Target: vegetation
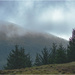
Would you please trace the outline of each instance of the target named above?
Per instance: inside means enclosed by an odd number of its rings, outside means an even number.
[[[36,56],[34,65],[36,66],[40,66],[41,64],[40,58],[38,53],[37,52]]]
[[[33,74],[38,73],[38,74],[45,73],[54,73],[55,74],[60,72],[63,73],[69,73],[67,72],[72,73],[75,73],[74,69],[75,71],[75,64],[74,67],[71,65],[69,65],[65,67],[65,63],[64,66],[62,63],[64,63],[75,61],[75,30],[73,30],[72,35],[72,36],[69,41],[69,45],[68,45],[67,49],[62,46],[64,45],[60,44],[58,47],[54,42],[50,51],[45,47],[41,52],[41,54],[37,53],[36,56],[34,64],[34,66],[40,66],[38,67],[28,68],[31,70],[29,71],[27,72],[25,71],[22,73],[35,73]],[[9,55],[7,59],[7,66],[6,64],[5,69],[19,69],[23,68],[30,67],[32,66],[32,62],[29,54],[25,54],[25,52],[24,48],[20,48],[19,50],[17,44],[15,47],[15,50],[12,50],[12,51]],[[42,64],[43,65],[47,65],[45,68],[49,67],[48,66],[48,63],[49,64],[55,64],[53,65],[49,65],[50,67],[47,69],[40,68]],[[33,69],[35,68],[38,69],[34,72],[32,70]],[[70,68],[72,69],[71,72],[69,72],[70,70],[67,69]],[[57,64],[61,64],[63,65],[58,66],[60,65],[55,65]],[[61,69],[60,70],[62,71],[59,71],[59,68],[63,68]],[[52,71],[54,72],[51,72]]]
[[[46,49],[48,48],[44,48],[42,52],[42,55],[39,54],[39,56],[38,61],[39,59],[41,63],[41,65],[51,64],[58,63],[58,64],[63,63],[75,61],[75,29],[73,29],[72,36],[69,41],[69,44],[67,49],[62,46],[64,45],[60,44],[57,48],[57,46],[54,42],[51,49],[50,51],[52,52],[50,52]],[[40,59],[41,59],[42,60],[40,60]],[[38,66],[38,65],[37,64],[37,66]]]
[[[75,29],[73,29],[72,36],[69,41],[68,50],[67,50],[68,62],[75,61]]]
[[[39,53],[41,64],[44,65],[49,64],[49,53],[46,47],[40,52],[43,54],[40,55]]]
[[[52,64],[46,65],[38,66],[27,68],[18,69],[8,70],[0,70],[0,74],[10,74],[8,75],[12,74],[16,74],[14,75],[21,74],[71,74],[69,75],[74,74],[75,74],[75,62],[70,62],[72,63],[59,64]]]
[[[12,50],[7,59],[7,65],[3,68],[8,69],[18,69],[27,67],[31,67],[31,62],[30,55],[29,54],[25,54],[24,48],[20,48],[19,50],[17,44],[15,47],[15,50]]]
[[[37,62],[35,62],[36,66],[41,65],[51,64],[58,63],[58,64],[61,63],[66,63],[67,61],[67,55],[66,50],[61,43],[57,49],[57,46],[54,42],[50,53],[49,51],[48,51],[46,47],[42,50],[41,55],[39,53],[37,57],[36,55],[36,60]],[[38,62],[38,64],[36,63]],[[41,62],[41,63],[40,64],[40,62]]]
[[[63,44],[60,44],[56,52],[55,61],[55,63],[65,63],[67,59],[66,54],[66,49],[61,45]]]
[[[54,42],[51,49],[50,58],[50,63],[53,64],[55,63],[55,59],[56,55],[57,46]]]

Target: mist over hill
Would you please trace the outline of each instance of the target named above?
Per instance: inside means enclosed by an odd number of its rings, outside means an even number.
[[[40,53],[41,51],[45,46],[50,50],[50,49],[52,45],[52,43],[56,43],[58,46],[61,42],[65,48],[66,47],[68,43],[68,41],[58,37],[51,34],[46,33],[42,32],[38,32],[28,31],[23,28],[18,26],[15,24],[7,22],[3,23],[0,23],[0,69],[2,69],[2,67],[6,64],[6,60],[11,50],[15,48],[14,47],[16,44],[20,46],[20,47],[24,47],[26,52],[26,53],[30,53],[31,56],[33,61],[34,61],[35,57],[35,56],[37,52]]]

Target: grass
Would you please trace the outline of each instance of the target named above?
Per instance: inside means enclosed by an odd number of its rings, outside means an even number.
[[[20,69],[6,70],[0,70],[0,74],[75,74],[75,62],[71,62],[71,63],[57,64],[52,64],[39,66],[32,67],[28,68]]]

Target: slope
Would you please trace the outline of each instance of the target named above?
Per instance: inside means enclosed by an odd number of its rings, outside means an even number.
[[[14,47],[16,44],[25,48],[26,53],[30,53],[31,57],[32,57],[32,61],[34,61],[36,53],[40,53],[41,51],[45,46],[50,50],[52,43],[57,43],[57,45],[61,43],[62,43],[64,47],[66,47],[68,43],[69,42],[61,38],[55,36],[51,34],[45,33],[31,32],[27,32],[22,28],[14,24],[8,23],[4,24],[1,24],[0,27],[0,69],[2,69],[2,67],[6,64],[6,60],[10,51],[13,49],[14,49]]]
[[[6,70],[0,70],[0,74],[16,74],[14,75],[19,74],[75,74],[75,62],[69,62],[71,63],[58,64],[52,64],[40,66],[28,68],[22,69]]]

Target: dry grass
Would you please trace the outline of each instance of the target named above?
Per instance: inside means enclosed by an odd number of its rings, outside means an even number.
[[[55,64],[45,65],[34,67],[22,69],[6,70],[0,70],[0,74],[75,74],[75,62],[70,62],[72,63],[59,64]]]

